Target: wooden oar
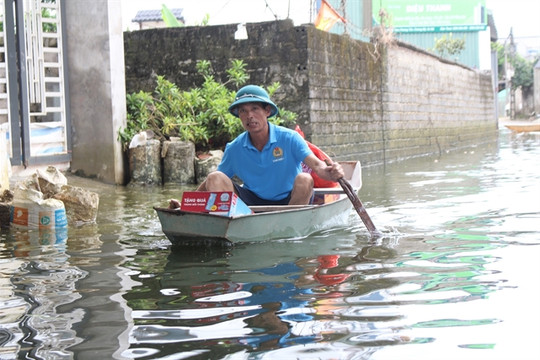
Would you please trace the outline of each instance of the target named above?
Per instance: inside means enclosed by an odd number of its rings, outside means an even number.
[[[346,195],[347,195],[353,206],[360,217],[362,221],[370,233],[372,237],[381,237],[382,233],[377,230],[366,210],[353,188],[349,182],[345,178],[340,178],[338,181]],[[330,166],[332,164],[331,160],[325,159],[326,164]]]

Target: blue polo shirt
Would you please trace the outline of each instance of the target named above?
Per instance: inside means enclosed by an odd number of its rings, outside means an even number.
[[[263,199],[270,200],[281,200],[288,196],[292,189],[296,176],[302,172],[301,163],[306,157],[312,153],[304,139],[296,131],[269,123],[269,140],[261,152],[254,147],[247,131],[241,134],[226,146],[222,161],[217,169],[231,178],[236,175],[243,181],[244,187],[250,190]]]

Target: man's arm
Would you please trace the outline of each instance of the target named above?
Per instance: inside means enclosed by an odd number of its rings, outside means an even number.
[[[331,181],[337,181],[344,176],[344,172],[342,166],[338,162],[334,162],[331,166],[328,165],[323,161],[317,158],[314,154],[310,154],[303,160],[305,164],[311,168],[320,178]]]

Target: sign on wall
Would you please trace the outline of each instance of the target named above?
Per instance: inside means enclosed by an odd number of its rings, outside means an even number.
[[[487,25],[485,5],[485,0],[374,0],[372,8],[373,10],[373,17],[375,24],[380,24],[380,10],[384,9],[390,18],[386,21],[387,25],[392,27],[394,32],[399,33],[432,32],[484,31]]]

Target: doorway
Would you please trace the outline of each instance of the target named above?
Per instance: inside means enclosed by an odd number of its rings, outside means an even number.
[[[0,19],[2,28],[0,32],[0,136],[5,137],[6,150],[12,166],[25,166],[63,163],[71,161],[71,130],[69,116],[66,61],[64,48],[65,40],[65,33],[62,26],[63,21],[64,7],[62,0],[0,0]]]

